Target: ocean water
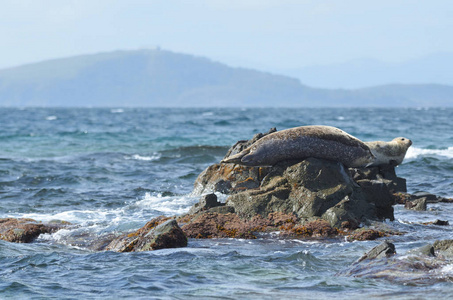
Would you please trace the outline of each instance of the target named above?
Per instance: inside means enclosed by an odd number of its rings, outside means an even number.
[[[145,299],[291,299],[322,299],[334,297],[340,299],[411,299],[431,297],[447,297],[453,295],[453,264],[431,273],[431,280],[417,283],[341,275],[343,270],[381,241],[349,242],[342,240],[317,240],[283,239],[273,236],[252,240],[228,239],[201,240],[191,239],[187,248],[131,253],[98,252],[87,249],[88,244],[100,236],[138,229],[155,216],[182,214],[198,201],[198,197],[191,194],[196,176],[209,165],[220,161],[229,147],[238,140],[251,138],[255,133],[266,132],[274,126],[279,130],[302,125],[320,124],[336,126],[365,141],[388,140],[401,136],[412,139],[413,143],[403,164],[397,168],[397,175],[406,178],[409,192],[425,191],[446,197],[453,197],[453,109],[305,109],[159,109],[119,108],[115,109],[1,108],[0,116],[0,217],[29,217],[40,221],[63,220],[76,224],[76,228],[42,236],[33,244],[17,244],[0,241],[0,298],[35,299],[113,299],[122,298]],[[438,239],[453,239],[452,226],[426,226],[419,223],[439,219],[452,221],[453,204],[429,204],[427,212],[408,211],[397,205],[395,209],[396,220],[385,224],[407,234],[391,238],[399,255]]]

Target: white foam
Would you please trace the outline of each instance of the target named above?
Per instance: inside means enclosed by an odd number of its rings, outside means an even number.
[[[179,215],[187,212],[192,204],[196,202],[198,198],[187,196],[177,196],[179,197],[169,196],[165,197],[160,194],[158,194],[155,196],[147,192],[145,195],[144,199],[138,201],[134,204],[143,209],[151,209],[162,213],[168,215],[175,214]]]
[[[57,119],[57,116],[52,116],[54,115],[46,117],[46,120],[51,121],[52,121]]]
[[[417,158],[421,156],[426,156],[430,157],[435,156],[442,156],[450,158],[453,158],[453,147],[449,147],[446,149],[427,149],[412,147],[410,147],[407,152],[405,158],[408,159],[413,159]]]
[[[114,113],[123,113],[124,111],[124,110],[120,108],[118,109],[111,109],[111,111],[109,112]]]
[[[125,156],[124,158],[128,160],[138,160],[149,161],[153,161],[157,160],[161,158],[161,155],[158,153],[154,153],[153,155],[149,156],[143,156],[136,154],[129,156]]]
[[[109,209],[81,210],[73,210],[52,214],[48,214],[30,213],[9,215],[8,217],[21,218],[29,218],[44,222],[49,222],[53,220],[62,220],[85,227],[97,224],[102,224],[109,225],[140,221],[145,222],[159,215],[179,215],[185,213],[190,209],[191,205],[198,201],[198,197],[182,196],[162,196],[161,194],[153,195],[147,192],[142,199],[130,203],[121,208]]]

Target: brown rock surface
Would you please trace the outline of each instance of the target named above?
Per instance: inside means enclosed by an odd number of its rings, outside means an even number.
[[[41,234],[48,233],[52,233],[60,229],[68,224],[68,223],[63,222],[51,224],[45,224],[32,219],[22,219],[8,218],[0,219],[0,239],[10,242],[23,243],[29,243],[33,241]]]
[[[175,220],[165,217],[157,217],[135,232],[123,235],[111,241],[105,250],[109,250],[119,252],[128,252],[147,251],[168,248],[187,247],[187,238]]]

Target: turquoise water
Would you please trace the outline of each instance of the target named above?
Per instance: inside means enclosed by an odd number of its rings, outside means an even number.
[[[154,216],[182,214],[199,199],[191,193],[195,179],[207,166],[220,160],[232,144],[274,127],[279,130],[295,126],[319,124],[336,126],[365,141],[390,140],[401,135],[414,140],[404,163],[397,168],[398,175],[407,178],[409,192],[425,191],[453,198],[453,109],[100,109],[2,108],[0,112],[0,217],[29,217],[42,221],[61,219],[74,223],[79,227],[43,236],[32,244],[14,244],[0,241],[0,297],[77,299],[86,298],[182,299],[193,298],[257,299],[294,298],[300,299],[347,298],[383,298],[410,299],[429,296],[444,297],[453,294],[453,286],[449,280],[453,275],[449,267],[432,276],[437,279],[434,284],[410,284],[377,279],[337,275],[380,241],[350,243],[338,240],[310,241],[294,239],[284,240],[273,237],[255,240],[190,240],[187,248],[162,250],[144,253],[93,252],[87,249],[87,242],[103,235],[138,229]],[[431,204],[428,212],[409,212],[397,205],[395,209],[396,220],[387,224],[408,234],[392,238],[399,254],[437,239],[453,238],[452,227],[423,226],[416,223],[438,219],[450,220],[453,210],[453,204]]]

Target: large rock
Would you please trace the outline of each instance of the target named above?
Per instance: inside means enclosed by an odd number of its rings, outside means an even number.
[[[135,232],[123,235],[111,241],[105,250],[109,250],[119,252],[132,252],[156,250],[157,249],[187,247],[187,238],[175,220],[162,217],[158,217],[148,222],[146,225]]]
[[[394,200],[388,183],[379,172],[377,166],[366,178],[363,174],[357,175],[357,169],[347,169],[340,163],[321,159],[309,158],[302,161],[288,161],[279,163],[272,167],[249,167],[231,164],[216,164],[207,168],[196,180],[194,192],[198,193],[219,192],[230,195],[226,201],[226,205],[234,208],[235,212],[243,219],[250,219],[257,215],[264,217],[273,212],[294,213],[299,219],[307,219],[315,217],[326,219],[332,226],[339,228],[343,222],[359,223],[372,219],[393,219],[393,208]],[[359,178],[356,183],[354,177]]]
[[[47,233],[53,233],[69,224],[65,222],[43,223],[37,221],[32,219],[20,218],[21,219],[9,218],[0,219],[0,239],[10,242],[23,243],[29,243],[33,241],[37,238],[42,234]]]

